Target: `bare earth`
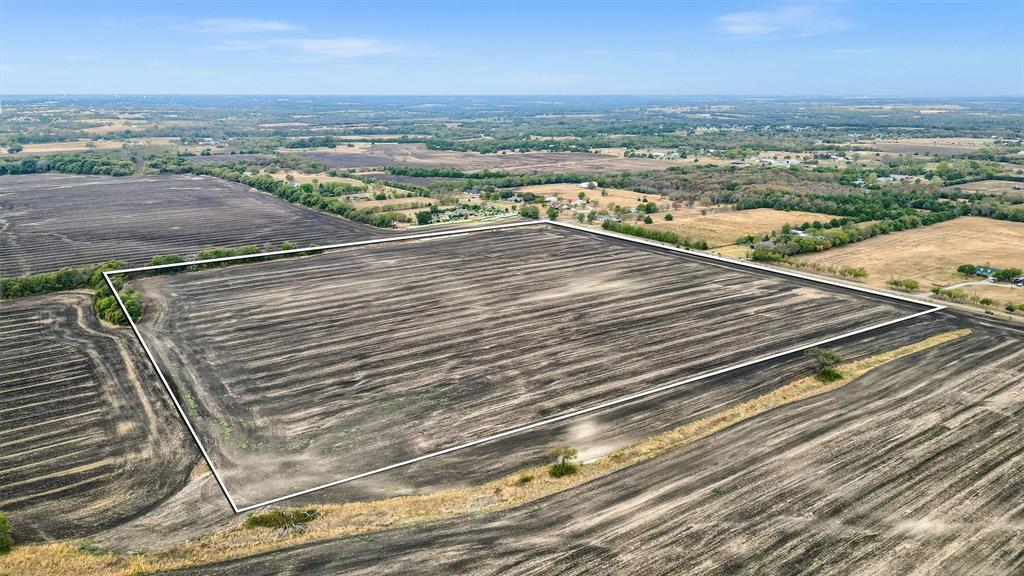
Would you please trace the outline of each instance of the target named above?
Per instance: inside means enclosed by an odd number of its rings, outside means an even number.
[[[171,402],[133,336],[124,329],[114,330],[100,326],[93,309],[91,293],[65,293],[0,303],[0,487],[0,508],[10,516],[17,541],[83,536],[138,515],[181,488],[197,456],[192,439],[186,433],[172,407]]]
[[[296,547],[286,551],[178,573],[209,576],[258,576],[274,574],[406,574],[413,565],[417,574],[523,575],[557,573],[644,576],[652,574],[734,575],[739,574],[805,574],[873,576],[879,574],[1020,574],[1024,569],[1022,515],[1018,496],[1024,489],[1024,477],[1019,472],[1024,452],[1024,432],[1018,424],[1024,413],[1024,337],[1008,327],[975,325],[973,335],[889,364],[834,392],[780,408],[657,458],[518,509],[359,538]]]
[[[321,256],[140,280],[150,310],[140,328],[181,395],[238,505],[244,506],[420,455],[520,425],[773,352],[907,315],[920,307],[735,268],[564,229],[532,227],[350,249]]]
[[[38,174],[0,178],[0,277],[54,271],[60,268],[93,265],[113,258],[134,266],[147,263],[152,256],[176,253],[186,257],[206,248],[270,243],[276,248],[286,240],[301,246],[344,242],[382,235],[385,231],[298,206],[245,186],[210,177],[180,176],[109,177]]]

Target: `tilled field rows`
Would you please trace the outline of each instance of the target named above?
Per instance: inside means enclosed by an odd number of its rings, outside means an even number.
[[[775,574],[867,575],[886,574],[1019,574],[1024,572],[1024,515],[1019,496],[1024,490],[1024,347],[1020,332],[971,324],[973,335],[883,366],[838,391],[774,410],[688,446],[544,500],[543,505],[384,534],[370,540],[348,539],[293,549],[272,558],[259,557],[183,573],[229,576],[300,572],[304,574],[405,574],[412,565],[422,574],[522,575],[547,573],[555,565],[562,574],[691,574],[698,575]]]
[[[156,377],[150,370],[129,365],[128,341],[94,332],[90,295],[66,294],[55,296],[0,304],[0,507],[10,515],[20,538],[53,537],[88,533],[117,519],[129,517],[167,495],[170,489],[183,483],[192,460],[192,451],[172,413],[165,411],[167,401],[154,402],[139,396],[138,373],[144,374],[153,393]]]
[[[308,258],[141,280],[152,310],[142,329],[183,396],[194,406],[201,433],[211,444],[232,492],[249,503],[272,497],[284,484],[292,491],[418,455],[549,416],[906,315],[919,308],[711,264],[561,229],[521,228],[424,241],[364,247]],[[257,471],[264,477],[281,477],[280,484],[249,482]]]
[[[336,243],[375,237],[382,231],[294,205],[240,185],[209,177],[177,176],[127,177],[117,178],[43,174],[0,178],[0,277],[53,271],[63,267],[87,266],[115,258],[133,266],[147,263],[152,256],[167,254],[193,255],[204,248],[270,243],[276,248],[286,240],[300,245]]]

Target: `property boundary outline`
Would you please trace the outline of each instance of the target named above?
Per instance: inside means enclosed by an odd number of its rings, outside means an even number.
[[[463,228],[327,245],[159,265],[145,266],[104,271],[103,277],[144,350],[233,511],[237,514],[270,505],[332,487],[508,437],[668,391],[694,382],[717,376],[833,342],[876,330],[945,309],[945,306],[834,280],[682,248],[640,238],[558,221],[538,220]],[[114,285],[111,276],[231,261],[258,260],[270,257],[315,252],[405,241],[472,234],[496,230],[540,225],[552,225],[590,234],[643,245],[731,267],[747,268],[771,274],[790,277],[926,307],[922,311],[774,353],[695,375],[682,380],[642,390],[583,408],[525,424],[399,462],[243,507],[237,505],[185,411]]]

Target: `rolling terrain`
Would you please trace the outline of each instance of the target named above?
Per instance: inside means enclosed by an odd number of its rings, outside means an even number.
[[[147,264],[153,255],[193,255],[204,248],[272,244],[276,248],[287,240],[301,246],[363,239],[383,235],[384,231],[304,208],[238,184],[210,177],[172,176],[109,177],[38,174],[2,177],[0,185],[0,276],[13,276],[53,271],[61,268],[93,265],[114,258],[130,265]]]
[[[92,295],[81,293],[66,293],[0,303],[0,500],[0,508],[11,517],[19,541],[90,535],[101,529],[137,516],[182,487],[197,456],[192,439],[188,437],[164,390],[133,336],[125,330],[112,331],[100,326],[92,306]]]
[[[626,242],[543,226],[353,248],[313,257],[138,280],[150,309],[140,328],[183,401],[239,505],[247,505],[645,389],[898,318],[922,310],[922,306],[682,256]]]
[[[943,313],[945,320],[972,327],[973,335],[880,367],[840,390],[781,408],[654,459],[518,509],[363,537],[321,543],[175,574],[222,576],[274,574],[549,574],[554,566],[563,574],[855,574],[1009,574],[1024,571],[1024,514],[1017,496],[1024,488],[1024,478],[1018,473],[1024,458],[1024,342],[1020,330]]]

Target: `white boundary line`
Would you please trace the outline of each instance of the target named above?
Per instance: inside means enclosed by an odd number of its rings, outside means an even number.
[[[941,310],[945,307],[899,295],[891,294],[864,287],[700,252],[688,250],[631,236],[555,221],[537,220],[458,229],[263,253],[105,271],[103,276],[182,418],[234,512],[241,513],[328,488],[504,438],[531,430],[661,393],[678,387],[812,348],[902,322]],[[237,506],[159,365],[136,324],[129,314],[111,279],[112,275],[249,259],[255,260],[266,257],[430,238],[461,235],[485,231],[548,224],[652,247],[732,266],[746,267],[771,274],[789,276],[819,284],[824,284],[927,307],[922,311],[775,353],[696,375],[685,379],[616,398],[585,408],[530,423],[393,464],[244,507]]]

